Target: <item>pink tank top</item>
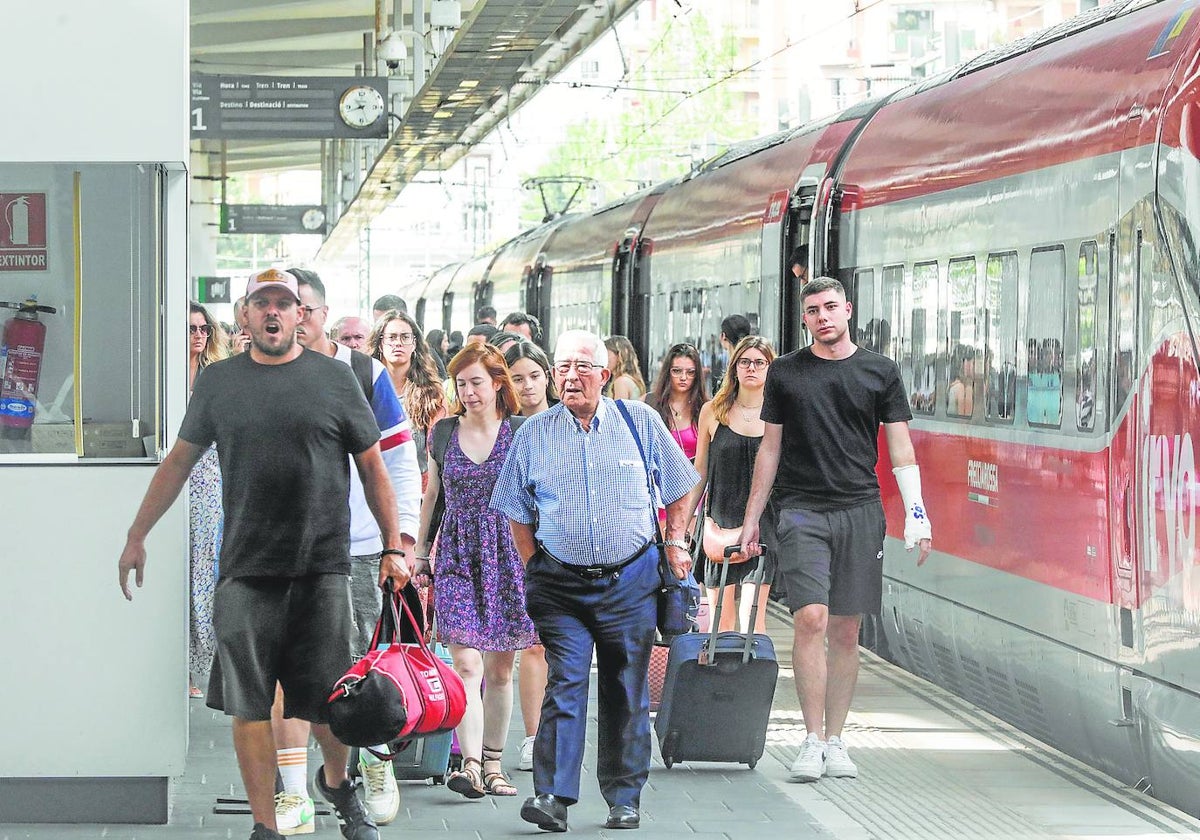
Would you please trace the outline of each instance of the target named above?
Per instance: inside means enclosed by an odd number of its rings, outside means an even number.
[[[693,461],[697,452],[698,435],[698,431],[696,427],[689,426],[679,430],[672,429],[671,433],[688,459]]]

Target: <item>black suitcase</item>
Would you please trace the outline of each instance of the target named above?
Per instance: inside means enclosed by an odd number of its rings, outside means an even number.
[[[713,761],[747,763],[753,769],[764,752],[767,728],[778,676],[778,666],[772,641],[766,634],[744,634],[733,631],[718,632],[721,605],[718,601],[712,617],[712,629],[708,634],[690,633],[676,637],[671,644],[660,708],[653,723],[664,763],[669,770],[676,761]],[[749,621],[752,629],[760,606],[757,587]],[[727,577],[728,564],[723,565],[721,579],[722,587]]]

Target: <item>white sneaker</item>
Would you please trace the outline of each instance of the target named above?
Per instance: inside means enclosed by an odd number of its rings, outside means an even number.
[[[858,773],[857,766],[850,758],[845,744],[839,736],[832,736],[827,740],[825,759],[825,776],[833,778],[856,778]]]
[[[285,792],[280,792],[275,795],[275,805],[277,829],[278,833],[285,836],[314,833],[315,828],[315,808],[313,798]]]
[[[535,740],[536,736],[530,736],[525,738],[521,745],[518,765],[518,769],[524,771],[531,771],[533,768],[533,756]]]
[[[384,761],[369,763],[360,758],[359,767],[363,782],[364,792],[364,803],[368,812],[377,825],[385,825],[391,822],[397,815],[400,803],[400,794],[394,774],[393,764],[389,761]]]
[[[826,758],[825,754],[826,746],[815,733],[809,733],[801,746],[799,753],[790,768],[790,781],[797,782],[815,782],[824,774],[826,765]]]

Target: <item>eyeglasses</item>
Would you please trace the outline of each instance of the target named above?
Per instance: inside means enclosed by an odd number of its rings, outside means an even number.
[[[415,336],[411,333],[406,333],[402,334],[384,334],[381,338],[381,343],[390,345],[409,346],[413,345],[415,341]]]
[[[696,370],[693,368],[686,369],[677,367],[670,368],[670,375],[680,377],[691,379],[696,376]]]
[[[584,376],[589,375],[600,366],[591,362],[583,361],[563,361],[555,363],[555,369],[558,374],[562,376],[568,376],[573,368],[579,376]]]
[[[194,324],[189,324],[189,333],[194,335],[198,334],[206,336],[210,335],[212,330],[210,326],[206,324],[202,324],[198,325]]]
[[[768,367],[769,363],[766,359],[752,359],[744,357],[738,359],[737,363],[737,367],[744,370],[748,370],[752,368],[755,370],[762,370]]]

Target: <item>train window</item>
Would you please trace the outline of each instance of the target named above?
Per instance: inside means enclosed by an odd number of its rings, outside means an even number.
[[[986,264],[984,306],[984,358],[983,373],[986,385],[986,418],[992,421],[1012,422],[1016,398],[1017,368],[1018,264],[1016,253],[991,254]]]
[[[904,324],[900,316],[902,311],[904,272],[903,266],[890,266],[884,268],[882,273],[881,306],[878,317],[869,321],[864,330],[867,348],[901,361],[892,340],[891,324]]]
[[[969,417],[973,415],[977,376],[976,358],[979,352],[979,335],[977,305],[978,295],[978,275],[975,258],[950,260],[948,273],[949,289],[949,304],[950,382],[947,393],[947,414],[956,417]]]
[[[876,294],[875,273],[873,268],[855,271],[854,280],[853,299],[854,303],[853,314],[853,322],[856,328],[856,343],[870,349],[866,334],[866,326],[876,315]]]
[[[1079,259],[1078,302],[1078,366],[1076,390],[1077,428],[1082,431],[1094,430],[1097,372],[1097,353],[1096,322],[1098,283],[1098,249],[1095,240],[1081,244]]]
[[[936,403],[936,379],[938,341],[937,328],[939,308],[939,271],[937,262],[916,264],[913,269],[911,324],[912,379],[909,391],[911,408],[916,413],[933,414]]]
[[[1062,409],[1062,383],[1063,339],[1065,331],[1065,252],[1062,246],[1052,248],[1036,249],[1030,255],[1029,290],[1027,314],[1027,365],[1028,387],[1026,403],[1026,415],[1029,425],[1058,427],[1061,423]]]

